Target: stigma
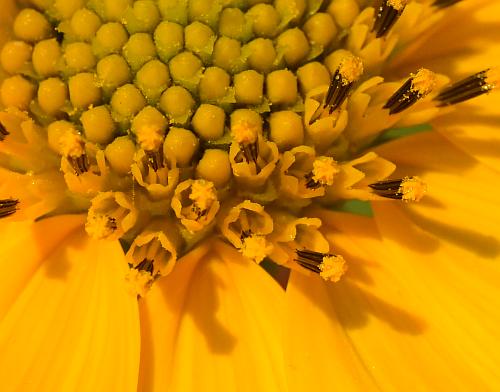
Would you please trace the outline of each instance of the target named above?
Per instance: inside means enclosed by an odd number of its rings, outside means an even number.
[[[387,34],[391,28],[396,22],[398,20],[407,4],[408,0],[383,0],[382,3],[377,12],[373,29],[376,35],[376,38],[380,38]]]
[[[427,191],[427,186],[418,176],[412,176],[401,179],[382,181],[369,185],[373,192],[379,196],[386,198],[402,200],[406,202],[417,202],[421,200]]]
[[[63,133],[59,139],[60,150],[62,154],[68,161],[72,167],[74,171],[77,176],[87,172],[89,169],[89,164],[85,152],[85,142],[81,136],[77,133],[73,131],[69,130]]]
[[[217,199],[217,196],[213,182],[202,180],[197,180],[192,183],[191,188],[191,192],[188,198],[193,201],[193,208],[198,216],[203,216]]]
[[[153,124],[147,124],[149,125],[144,125],[137,129],[135,133],[139,146],[145,151],[149,165],[155,172],[164,167],[164,163],[162,147],[164,140],[164,133],[161,128]]]
[[[318,107],[309,120],[309,125],[311,125],[320,118],[323,113],[327,110],[330,115],[342,105],[347,98],[354,85],[359,79],[363,73],[363,64],[360,58],[352,55],[348,55],[343,58],[332,78],[323,104]]]
[[[500,83],[500,67],[496,67],[479,72],[453,84],[442,91],[440,93],[434,100],[439,101],[439,107],[457,104],[485,94],[496,88]]]
[[[18,209],[19,200],[15,199],[2,199],[4,200],[0,200],[0,218],[4,218],[14,214]]]
[[[144,266],[133,267],[129,265],[129,269],[125,277],[125,281],[127,285],[128,291],[133,295],[135,295],[139,298],[144,298],[154,283],[154,279],[149,269],[152,268],[152,262],[148,264],[149,260],[145,260]]]
[[[186,227],[191,233],[196,232],[208,227],[212,223],[220,208],[220,204],[218,200],[216,188],[212,182],[201,179],[197,180],[185,180],[176,187],[171,203],[172,208],[184,227]]]
[[[108,215],[99,213],[94,213],[96,214],[89,215],[85,227],[86,231],[92,238],[99,239],[104,239],[110,237],[117,229],[117,224],[116,219]]]
[[[401,112],[415,104],[419,100],[423,98],[433,90],[436,84],[436,75],[428,69],[422,68],[416,74],[412,74],[410,78],[404,83],[402,87],[391,96],[383,108],[388,109],[390,114],[396,114]]]
[[[252,232],[247,233],[243,232],[242,235],[242,246],[240,250],[243,256],[248,258],[259,264],[270,254],[272,250],[272,246],[266,240],[265,236],[261,235],[255,235],[250,233]]]
[[[347,270],[347,265],[343,256],[306,250],[296,250],[297,258],[294,260],[302,267],[320,275],[325,281],[338,282]]]
[[[254,162],[256,163],[258,158],[258,135],[259,131],[257,126],[254,125],[247,121],[241,121],[231,126],[231,133],[235,142],[239,144],[243,156],[247,163]]]
[[[310,173],[306,175],[307,182],[306,187],[310,189],[315,189],[321,186],[329,186],[333,185],[334,177],[341,171],[337,163],[333,158],[329,157],[321,156],[314,160],[313,165],[313,169]]]

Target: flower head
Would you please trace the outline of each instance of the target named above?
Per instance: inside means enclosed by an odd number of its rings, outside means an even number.
[[[315,0],[155,0],[23,1],[19,11],[12,0],[5,0],[1,18],[10,18],[13,34],[1,48],[0,123],[0,213],[5,249],[0,274],[5,279],[0,297],[0,379],[7,389],[122,390],[173,390],[240,389],[243,385],[256,390],[357,389],[447,389],[441,379],[470,374],[470,388],[486,389],[496,368],[487,361],[496,326],[488,319],[498,302],[495,265],[484,265],[484,257],[498,257],[497,225],[496,162],[489,153],[491,134],[480,143],[463,137],[469,130],[446,130],[460,110],[450,116],[456,105],[491,98],[499,85],[498,51],[468,68],[440,66],[433,41],[450,32],[432,35],[452,17],[474,11],[499,16],[498,7],[474,1],[428,0],[413,1]],[[446,364],[464,353],[481,365]],[[475,126],[478,112],[454,124]],[[460,329],[461,322],[474,332],[474,342]],[[494,39],[479,48],[498,47],[498,33]],[[437,357],[435,378],[429,359]],[[490,164],[487,172],[478,168],[479,162]],[[414,352],[422,353],[413,367]],[[391,369],[399,362],[405,371]],[[488,324],[470,322],[476,317]],[[474,295],[482,302],[475,308]]]

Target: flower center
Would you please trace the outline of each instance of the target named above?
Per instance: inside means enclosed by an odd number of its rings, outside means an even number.
[[[87,213],[86,232],[95,239],[119,240],[126,245],[129,272],[126,278],[134,292],[142,297],[156,280],[172,271],[179,257],[213,235],[235,246],[247,259],[260,263],[266,258],[289,267],[313,272],[336,283],[346,271],[346,262],[324,239],[319,218],[305,216],[309,205],[334,206],[348,199],[377,200],[381,198],[417,202],[424,196],[427,187],[419,177],[388,179],[396,167],[370,150],[383,132],[442,106],[455,104],[494,90],[500,79],[499,68],[488,69],[446,87],[446,78],[422,67],[405,81],[385,81],[379,75],[392,52],[404,49],[409,38],[417,37],[402,14],[416,11],[404,0],[385,0],[376,8],[345,0],[339,8],[334,0],[325,3],[298,1],[214,1],[194,0],[175,2],[101,0],[84,2],[37,2],[38,9],[24,8],[14,20],[14,38],[1,49],[1,64],[7,75],[0,88],[4,109],[0,113],[0,144],[3,170],[26,182],[16,189],[3,189],[0,202],[0,217],[12,219],[31,204],[44,205],[31,219],[62,213]],[[420,22],[429,12],[440,12],[458,1],[421,2]],[[50,178],[50,195],[40,191],[40,179]]]

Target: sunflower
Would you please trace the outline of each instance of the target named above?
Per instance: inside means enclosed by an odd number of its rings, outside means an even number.
[[[3,390],[183,391],[228,390],[488,390],[498,388],[498,273],[500,212],[497,207],[498,159],[498,96],[490,93],[500,81],[500,71],[492,64],[499,58],[498,5],[486,1],[402,0],[276,0],[272,2],[249,0],[32,0],[20,2],[3,1],[0,99],[0,208],[2,239],[0,306],[0,375]]]

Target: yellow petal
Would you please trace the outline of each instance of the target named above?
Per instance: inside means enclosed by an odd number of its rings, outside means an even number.
[[[0,321],[24,288],[40,265],[54,250],[58,245],[84,223],[84,217],[77,215],[68,215],[42,220],[36,223],[30,221],[16,222],[7,222],[0,225]]]
[[[388,76],[402,75],[424,66],[436,72],[445,73],[455,82],[483,70],[497,65],[500,57],[500,1],[467,0],[445,10],[446,15],[433,30],[419,40],[408,50],[402,52],[395,60],[387,72]],[[455,110],[441,118],[433,121],[434,128],[452,141],[456,145],[482,162],[497,170],[500,166],[500,135],[497,129],[500,119],[498,108],[500,104],[500,93],[494,90],[488,94],[455,106]]]
[[[316,306],[298,306],[289,299],[288,310],[300,314],[305,311],[309,326],[314,326],[316,322],[330,315],[330,327],[321,331],[323,335],[338,333],[337,319],[344,329],[345,339],[352,344],[351,351],[355,352],[381,390],[487,390],[500,386],[494,364],[499,360],[496,328],[499,318],[497,310],[499,305],[498,290],[493,283],[499,274],[490,277],[491,269],[478,258],[465,260],[465,251],[445,244],[438,247],[439,239],[421,230],[400,214],[390,214],[391,209],[402,209],[399,205],[380,202],[375,204],[377,224],[370,218],[325,212],[320,215],[325,225],[326,235],[338,253],[343,254],[349,264],[349,270],[343,280],[336,284],[325,285],[326,296],[322,299],[313,295]],[[309,281],[308,285],[295,286],[309,293],[317,291],[319,282]],[[325,350],[321,346],[319,358],[309,358],[316,365],[322,362]],[[312,338],[311,354],[318,347]],[[334,346],[331,350],[331,356],[338,355]],[[297,327],[293,324],[288,326],[294,332]],[[350,389],[361,390],[353,383]],[[330,390],[336,385],[332,379]]]
[[[453,77],[463,77],[482,70],[492,66],[496,66],[500,55],[500,5],[499,1],[477,0],[469,0],[444,10],[445,15],[436,26],[426,33],[411,46],[396,57],[387,73],[393,77],[395,73],[401,77],[423,66],[439,73],[443,73]]]
[[[477,254],[490,258],[498,256],[500,252],[500,237],[497,230],[500,225],[500,214],[498,194],[500,187],[500,175],[458,149],[440,134],[434,132],[424,133],[390,143],[376,150],[381,156],[395,163],[398,168],[394,176],[418,175],[428,184],[428,192],[420,203],[405,205],[407,213],[421,227],[444,240],[457,245],[473,254]]]
[[[5,316],[0,325],[0,378],[3,391],[136,391],[139,365],[139,321],[136,298],[127,293],[124,279],[126,264],[119,242],[99,242],[90,240],[82,228],[67,236],[58,235],[62,242],[45,255],[43,262]],[[42,233],[38,228],[34,230],[38,235],[27,242],[28,252],[35,253],[29,246],[29,241],[46,241],[44,237],[58,231],[53,224],[61,221],[58,217],[51,224],[45,223],[46,231]],[[2,290],[9,276],[1,274]],[[23,258],[18,255],[16,262],[23,263]],[[24,252],[22,247],[17,252]]]
[[[345,332],[330,298],[330,285],[326,285],[323,280],[314,276],[307,276],[292,270],[286,293],[286,311],[284,344],[288,382],[290,392],[313,391],[328,391],[371,390],[375,389],[375,383],[365,366]]]
[[[500,378],[496,368],[500,358],[499,350],[500,344],[498,331],[500,300],[498,285],[500,273],[497,263],[487,260],[465,251],[453,244],[447,243],[416,225],[405,215],[401,206],[379,203],[374,206],[377,225],[383,238],[383,243],[390,253],[391,265],[393,272],[405,278],[405,287],[421,298],[421,313],[428,323],[428,339],[448,364],[449,369],[455,366],[461,376],[457,379],[470,390],[485,390],[487,385],[495,389],[500,388]]]
[[[498,126],[500,123],[500,115],[498,109],[500,106],[500,92],[496,89],[490,93],[477,98],[457,106],[455,111],[433,121],[433,126],[436,131],[440,133],[448,139],[456,146],[488,166],[492,169],[500,173],[500,132],[498,132]],[[500,58],[499,54],[496,58]]]
[[[155,284],[146,298],[140,301],[142,346],[140,380],[140,391],[285,391],[284,369],[282,352],[281,313],[283,293],[277,284],[255,263],[242,257],[233,247],[217,242],[211,249],[207,244],[180,260],[172,273]]]

